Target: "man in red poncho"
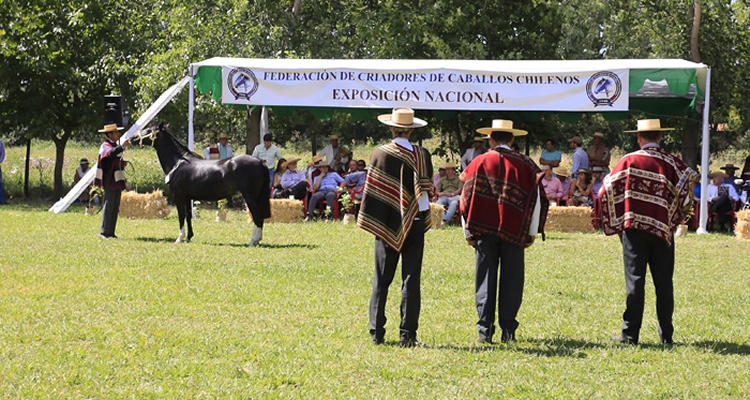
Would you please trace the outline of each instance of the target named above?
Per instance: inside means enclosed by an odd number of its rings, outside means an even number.
[[[488,135],[492,150],[476,157],[459,177],[465,183],[460,201],[466,240],[476,249],[476,305],[479,318],[478,322],[479,342],[492,343],[492,337],[495,332],[495,303],[497,298],[501,341],[506,342],[515,340],[515,332],[519,324],[516,318],[522,299],[524,279],[524,249],[532,244],[538,232],[542,232],[549,205],[541,181],[541,170],[530,158],[510,149],[515,136],[527,135],[526,131],[514,129],[512,121],[494,120],[491,128],[480,128],[477,132]],[[497,291],[498,279],[501,286]]]
[[[621,334],[613,337],[614,341],[621,343],[638,344],[643,315],[646,272],[649,264],[656,292],[656,305],[660,339],[663,344],[671,344],[673,339],[672,317],[674,306],[673,284],[674,260],[674,232],[685,217],[691,205],[690,186],[696,173],[681,160],[659,147],[663,132],[675,128],[662,128],[659,119],[638,120],[638,129],[629,132],[637,132],[640,150],[624,156],[605,179],[599,193],[602,205],[602,224],[605,235],[619,234],[622,242],[627,297]]]

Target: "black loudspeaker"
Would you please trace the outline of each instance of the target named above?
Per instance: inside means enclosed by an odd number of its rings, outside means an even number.
[[[108,95],[104,97],[104,124],[117,124],[118,127],[128,128],[130,117],[125,97],[117,95]]]

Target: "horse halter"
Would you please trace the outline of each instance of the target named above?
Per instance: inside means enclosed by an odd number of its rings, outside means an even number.
[[[143,148],[142,139],[147,138],[151,140],[151,146],[154,147],[155,145],[155,140],[158,134],[157,130],[153,129],[149,129],[145,134],[143,130],[137,134],[137,137],[140,147]]]

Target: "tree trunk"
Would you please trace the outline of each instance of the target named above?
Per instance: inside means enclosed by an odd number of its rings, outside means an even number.
[[[256,146],[260,144],[260,130],[261,114],[262,108],[258,107],[252,108],[252,106],[246,106],[246,130],[247,134],[246,143],[246,154],[252,154]]]
[[[701,135],[701,125],[699,120],[688,119],[683,135],[681,156],[683,160],[694,170],[697,166],[699,158],[699,146]],[[698,40],[701,16],[701,8],[700,3],[696,2],[690,6],[693,23],[690,36],[691,56],[693,62],[701,62],[698,44]],[[703,118],[709,118],[704,111]],[[709,166],[703,166],[705,169]]]
[[[683,161],[695,170],[700,159],[700,146],[699,146],[701,135],[701,126],[700,121],[689,119],[688,118],[683,136],[681,156],[682,154]]]
[[[69,130],[63,130],[63,133],[61,137],[57,137],[57,135],[53,135],[53,140],[56,147],[56,155],[54,171],[53,198],[55,200],[63,196],[63,177],[62,173],[64,161],[64,154],[66,145],[71,133]]]

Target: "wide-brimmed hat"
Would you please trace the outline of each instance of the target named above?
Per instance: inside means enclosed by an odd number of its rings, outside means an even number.
[[[317,165],[316,163],[316,167],[330,167],[328,162],[324,160],[321,160]]]
[[[729,177],[728,175],[722,172],[716,171],[717,172],[712,172],[708,174],[708,178],[711,179],[712,179],[717,176],[720,176],[725,179]]]
[[[336,134],[332,135],[329,138],[329,140],[339,140],[339,139],[338,135],[334,135]]]
[[[593,135],[593,137],[597,137],[603,139],[605,139],[606,138],[604,134],[601,132],[595,132]]]
[[[228,135],[226,133],[222,133],[219,135],[219,139],[228,139]]]
[[[578,174],[592,175],[592,172],[590,170],[581,168],[581,169],[578,170]]]
[[[473,141],[476,142],[482,142],[487,139],[487,137],[479,136],[474,136]]]
[[[739,169],[738,167],[731,163],[729,163],[722,167],[720,167],[720,169],[725,170],[732,169],[736,170]]]
[[[637,130],[625,130],[624,132],[628,133],[637,132],[662,131],[670,131],[676,128],[662,128],[661,124],[659,119],[645,119],[637,121]]]
[[[414,117],[414,109],[403,107],[398,107],[393,109],[391,114],[386,114],[380,115],[376,118],[383,124],[395,127],[408,128],[418,128],[426,126],[427,122],[421,119]]]
[[[480,128],[475,131],[481,134],[489,135],[493,132],[498,131],[505,132],[509,132],[516,136],[523,136],[528,134],[528,131],[513,128],[513,121],[500,119],[492,120],[492,127]]]
[[[591,172],[604,172],[604,168],[600,166],[595,166],[591,168]]]
[[[582,140],[580,136],[575,136],[569,139],[568,140],[569,144],[571,142],[577,143],[579,146],[582,145]]]
[[[450,162],[446,162],[439,167],[442,169],[448,169],[453,168],[451,169],[456,169],[457,167],[456,165]]]
[[[570,172],[564,167],[556,167],[551,170],[557,175],[566,177],[570,176]]]
[[[323,159],[323,158],[317,155],[314,155],[311,160],[313,164],[316,164],[322,161]]]
[[[290,164],[295,163],[301,160],[301,158],[291,158],[286,161],[287,165]]]
[[[119,127],[115,124],[108,124],[104,125],[103,129],[98,130],[98,132],[102,133],[106,133],[125,130],[124,129],[123,127]]]
[[[86,158],[81,158],[79,164],[82,165],[88,165],[89,163],[88,159]]]

